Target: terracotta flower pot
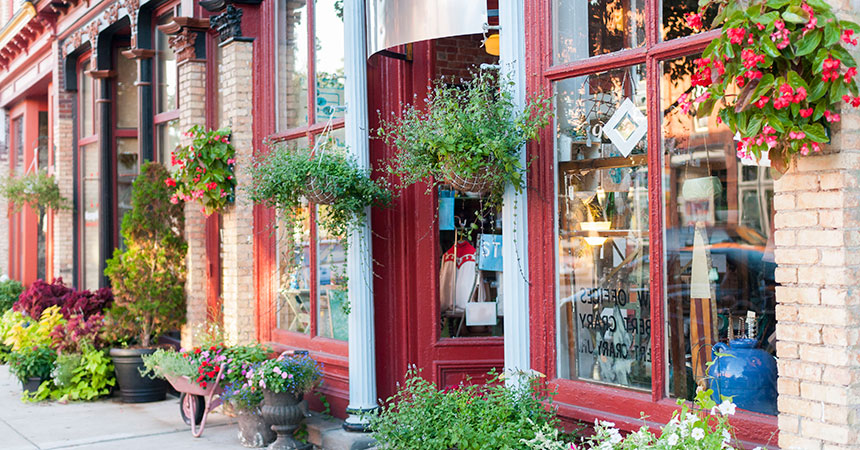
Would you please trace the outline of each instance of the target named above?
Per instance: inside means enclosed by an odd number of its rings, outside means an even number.
[[[255,411],[243,410],[238,410],[238,426],[239,430],[238,435],[241,445],[250,448],[257,448],[264,447],[272,443],[276,438],[276,434],[269,423],[265,421],[259,409]]]
[[[304,419],[304,414],[299,404],[302,399],[302,394],[297,395],[291,392],[277,393],[266,389],[263,391],[264,399],[262,410],[263,416],[265,420],[277,434],[277,438],[268,448],[272,450],[293,450],[298,449],[303,450],[310,449],[313,445],[301,443],[292,436]]]

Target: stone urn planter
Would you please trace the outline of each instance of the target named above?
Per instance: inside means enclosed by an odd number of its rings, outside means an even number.
[[[297,449],[304,450],[312,448],[312,444],[305,444],[296,440],[293,435],[304,419],[304,414],[299,404],[304,394],[295,394],[291,392],[277,393],[266,389],[263,391],[264,399],[262,410],[263,418],[277,434],[277,438],[268,448],[272,450],[293,450]]]
[[[165,399],[168,384],[164,379],[152,378],[142,376],[140,371],[144,368],[142,356],[154,353],[156,349],[148,348],[127,349],[119,348],[110,349],[110,355],[114,363],[117,381],[120,389],[120,395],[123,402],[128,403],[137,403],[161,401]]]
[[[260,448],[268,445],[275,441],[277,435],[269,423],[265,421],[259,409],[255,411],[243,410],[238,410],[238,437],[242,446],[250,448]]]

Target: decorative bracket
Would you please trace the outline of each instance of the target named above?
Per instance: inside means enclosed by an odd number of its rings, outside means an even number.
[[[172,21],[166,24],[158,26],[158,29],[169,36],[168,43],[176,54],[177,63],[180,63],[191,60],[201,60],[205,59],[205,39],[197,39],[199,35],[204,34],[209,28],[209,19],[204,19],[185,17],[175,17]]]
[[[210,24],[214,30],[219,33],[220,42],[225,42],[231,39],[246,41],[252,41],[254,38],[246,38],[242,36],[241,25],[241,19],[243,14],[242,10],[235,7],[231,4],[227,4],[225,11],[220,14],[210,18]]]

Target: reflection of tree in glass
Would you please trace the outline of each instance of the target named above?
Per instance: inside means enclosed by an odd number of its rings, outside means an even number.
[[[663,40],[666,41],[692,35],[693,31],[687,26],[684,14],[698,12],[698,0],[662,0],[662,7],[663,20],[662,29]],[[688,56],[665,62],[665,71],[674,85],[689,79],[695,70],[694,60],[700,56]],[[718,10],[713,5],[705,11],[703,23],[711,23]]]

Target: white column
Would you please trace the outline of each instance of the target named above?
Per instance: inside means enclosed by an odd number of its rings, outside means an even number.
[[[372,264],[370,230],[370,208],[366,208],[366,221],[351,234],[348,241],[347,264],[348,288],[351,311],[348,318],[349,334],[349,404],[347,408],[348,417],[344,423],[344,428],[351,431],[365,431],[366,422],[360,415],[377,407],[375,359],[375,339]],[[364,0],[346,0],[344,6],[345,96],[347,108],[345,116],[346,144],[362,168],[370,168],[368,134],[367,91]]]
[[[518,194],[510,184],[505,191],[502,216],[503,226],[503,256],[504,342],[505,370],[508,375],[507,379],[509,383],[516,382],[519,377],[511,376],[521,371],[527,371],[530,367],[530,356],[528,266],[527,197],[525,189]],[[515,102],[521,107],[525,104],[525,57],[524,4],[523,0],[499,0],[500,47],[500,62],[502,76],[509,76],[514,83],[512,87]],[[525,152],[523,147],[520,157],[521,162],[525,165]]]

